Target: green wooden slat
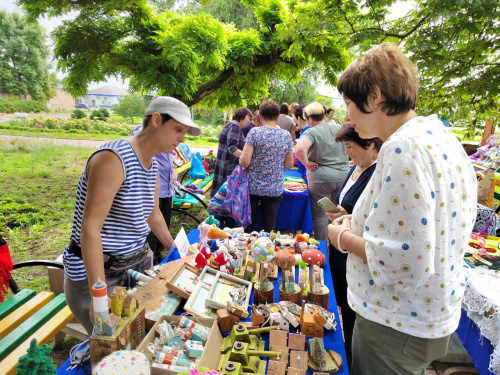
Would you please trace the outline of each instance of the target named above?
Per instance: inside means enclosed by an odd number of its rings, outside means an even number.
[[[496,192],[494,192],[494,199],[500,200],[500,193]]]
[[[211,175],[206,178],[201,182],[200,183],[198,186],[199,188],[203,188],[206,185],[213,180],[214,176],[212,173]]]
[[[14,295],[0,304],[0,320],[1,320],[21,306],[36,295],[36,291],[28,289],[23,289],[18,293]]]
[[[193,183],[195,180],[193,179],[189,179],[182,184],[184,187],[185,185]]]
[[[18,327],[6,336],[0,341],[0,361],[4,359],[11,351],[23,342],[39,328],[58,312],[67,305],[66,304],[65,294],[60,294],[52,300]]]

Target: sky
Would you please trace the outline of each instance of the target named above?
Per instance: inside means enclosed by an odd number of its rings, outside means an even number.
[[[317,87],[319,94],[330,97],[334,99],[334,106],[337,107],[343,105],[343,101],[335,87],[327,84],[324,84]],[[411,9],[412,1],[399,1],[391,7],[391,15],[390,19],[396,19],[406,14]],[[64,19],[70,19],[71,15],[64,17],[58,17],[49,19],[45,17],[40,17],[39,22],[45,29],[48,35],[58,26],[61,24]],[[110,77],[107,82],[102,82],[94,83],[89,85],[89,90],[97,88],[109,84],[123,89],[128,91],[128,80],[122,81],[118,80],[113,77]],[[22,9],[16,5],[16,0],[0,0],[0,9],[5,10],[9,13],[17,12],[18,13],[23,13]],[[62,78],[65,76],[60,72],[56,72],[58,78]],[[54,61],[54,70],[56,65]],[[49,39],[49,45],[50,43],[50,37]]]

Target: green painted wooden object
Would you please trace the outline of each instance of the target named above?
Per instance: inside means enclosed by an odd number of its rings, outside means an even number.
[[[66,306],[65,294],[60,294],[52,300],[18,327],[6,336],[0,341],[0,361],[4,359],[9,353],[22,343],[39,328],[58,312]]]
[[[36,291],[28,289],[23,289],[18,293],[14,295],[0,304],[0,320],[4,319],[8,315],[14,311],[36,295]]]

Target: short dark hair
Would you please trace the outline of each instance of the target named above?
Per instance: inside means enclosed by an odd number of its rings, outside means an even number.
[[[335,110],[333,108],[329,108],[326,110],[326,114],[329,114],[331,112],[335,113]]]
[[[250,110],[248,108],[244,107],[240,107],[234,114],[232,119],[236,121],[240,121],[244,119],[247,115],[251,115],[252,114]]]
[[[280,107],[271,99],[264,99],[261,103],[259,107],[259,112],[262,117],[263,118],[267,120],[276,120],[280,113]]]
[[[379,88],[383,97],[381,111],[387,111],[388,116],[396,115],[414,110],[417,102],[419,81],[415,67],[409,58],[403,54],[399,48],[393,43],[382,43],[372,49],[364,56],[354,61],[342,74],[336,86],[340,94],[353,101],[361,112],[369,114],[365,106],[368,102],[369,95],[374,92],[375,87]]]
[[[280,107],[279,108],[279,112],[280,114],[284,114],[288,115],[289,113],[289,107],[287,103],[282,103]]]
[[[350,126],[344,124],[341,128],[336,134],[335,139],[336,142],[344,142],[349,141],[357,143],[361,147],[366,150],[369,146],[373,144],[374,148],[379,152],[383,142],[379,137],[368,139],[362,139],[354,129]]]
[[[295,111],[295,113],[294,113],[296,118],[302,118],[300,119],[305,120],[304,115],[304,108],[307,106],[302,104],[303,105],[299,105]]]
[[[147,115],[149,116],[144,116],[142,125],[143,129],[146,129],[148,126],[152,115]],[[170,115],[166,114],[160,114],[162,118],[162,124],[172,119],[173,119]]]

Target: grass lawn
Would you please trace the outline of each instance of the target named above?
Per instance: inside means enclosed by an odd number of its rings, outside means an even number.
[[[71,232],[76,188],[86,161],[94,149],[83,147],[61,146],[17,140],[13,141],[0,140],[0,208],[0,232],[7,242],[11,251],[13,263],[38,259],[52,260],[57,258],[69,241]],[[21,288],[30,288],[38,291],[49,290],[48,278],[46,269],[42,267],[14,270],[13,276]],[[175,237],[182,224],[188,232],[198,224],[186,216],[172,212],[171,232]],[[208,216],[207,212],[197,207],[189,211],[202,219]]]

